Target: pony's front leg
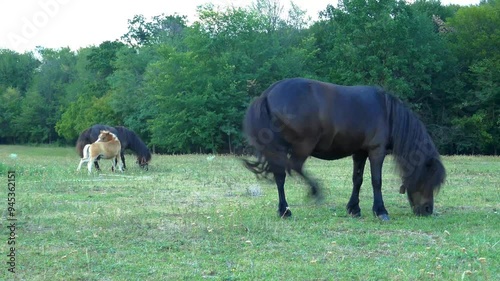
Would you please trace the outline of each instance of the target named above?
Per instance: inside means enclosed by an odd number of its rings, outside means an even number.
[[[94,165],[96,169],[96,170],[100,171],[101,170],[98,161],[99,163],[99,159],[97,157],[94,161]]]
[[[361,217],[361,211],[359,205],[359,196],[360,190],[363,180],[364,169],[367,157],[368,157],[366,153],[362,152],[361,153],[352,155],[353,163],[353,173],[352,177],[353,187],[351,196],[349,201],[346,207],[348,214],[354,217]]]
[[[111,168],[112,172],[116,172],[116,158],[114,157],[110,159],[111,161],[112,166]]]
[[[372,209],[374,213],[380,220],[384,221],[388,221],[389,219],[388,213],[384,205],[381,188],[382,188],[382,167],[385,155],[385,151],[381,153],[370,153],[369,158],[370,162],[371,174],[371,179],[372,183],[374,200]]]
[[[119,160],[121,159],[117,156],[113,161],[113,163],[116,165],[117,163],[118,167],[118,170],[121,172],[123,172],[123,162]],[[115,169],[116,167],[115,165]]]
[[[274,178],[277,186],[279,199],[278,212],[278,213],[281,218],[290,217],[292,214],[288,207],[288,204],[285,197],[284,186],[286,175],[285,171],[280,172],[276,172],[272,174],[274,174]]]
[[[123,168],[123,170],[126,169],[125,160],[124,151],[121,151],[120,154],[121,161]]]

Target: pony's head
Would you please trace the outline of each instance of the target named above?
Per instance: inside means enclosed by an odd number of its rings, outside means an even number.
[[[116,126],[115,128],[120,136],[123,148],[132,150],[137,157],[136,162],[139,166],[145,170],[148,170],[148,166],[152,156],[150,151],[146,145],[134,131],[122,126]]]
[[[100,134],[99,134],[97,139],[96,142],[106,142],[111,140],[112,138],[109,131],[105,130],[100,130]]]
[[[434,201],[434,194],[438,192],[445,179],[446,173],[443,165],[438,156],[436,157],[429,157],[419,163],[419,165],[413,167],[413,172],[407,173],[403,177],[403,184],[399,192],[404,193],[406,190],[409,202],[415,215],[422,216],[428,216],[433,213]]]
[[[142,168],[147,171],[148,171],[149,167],[149,163],[151,159],[151,155],[152,154],[148,153],[145,155],[138,155],[137,158],[136,163]]]
[[[386,95],[387,99],[386,105],[390,112],[390,118],[392,127],[391,134],[393,153],[402,178],[403,184],[400,189],[400,193],[407,193],[408,199],[413,211],[417,215],[428,216],[432,214],[434,210],[434,195],[438,192],[446,177],[446,172],[436,148],[424,125],[413,112],[412,112],[398,99],[390,95]]]
[[[96,142],[107,142],[113,140],[117,141],[118,139],[116,135],[107,130],[101,130],[97,140]]]

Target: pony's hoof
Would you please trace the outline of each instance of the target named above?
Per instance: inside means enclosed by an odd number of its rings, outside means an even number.
[[[361,212],[350,212],[349,215],[353,218],[357,218],[361,217]]]
[[[287,207],[284,212],[280,211],[278,211],[278,215],[282,218],[284,219],[285,218],[291,217],[292,215],[292,213],[288,207]]]
[[[381,221],[386,222],[384,221],[388,221],[390,220],[388,214],[382,214],[377,216]]]
[[[352,207],[349,203],[346,207],[348,215],[349,215],[354,218],[362,217],[361,216],[361,210],[358,205],[352,205]]]

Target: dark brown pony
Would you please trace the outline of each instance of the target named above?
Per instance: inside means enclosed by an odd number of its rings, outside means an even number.
[[[124,170],[126,167],[124,153],[125,149],[130,149],[137,157],[137,162],[141,168],[148,170],[148,165],[151,159],[151,154],[148,148],[140,138],[136,135],[134,131],[122,126],[111,127],[111,126],[96,124],[81,133],[76,143],[76,149],[78,154],[83,158],[83,149],[85,145],[95,142],[97,139],[101,130],[107,130],[116,135],[121,143],[121,152],[120,154]],[[97,170],[100,170],[97,159],[94,163]]]
[[[422,122],[397,98],[379,88],[367,86],[343,86],[302,78],[294,78],[280,81],[273,84],[251,103],[244,119],[244,131],[249,142],[256,150],[257,161],[244,160],[246,167],[256,174],[267,175],[272,173],[278,189],[279,201],[278,213],[282,217],[291,215],[285,196],[284,187],[286,172],[296,171],[310,186],[312,196],[320,197],[319,186],[303,172],[303,164],[309,156],[327,160],[334,160],[350,156],[353,160],[353,191],[347,206],[347,212],[353,216],[360,216],[359,195],[366,160],[368,159],[371,167],[371,180],[374,198],[372,211],[382,220],[388,220],[389,216],[384,204],[381,190],[383,161],[388,152],[392,152],[402,179],[401,193],[407,192],[408,199],[413,211],[417,215],[432,215],[434,206],[433,197],[445,179],[445,169],[440,160],[440,156]]]

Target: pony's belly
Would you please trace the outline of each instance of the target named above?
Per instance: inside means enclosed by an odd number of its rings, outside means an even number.
[[[311,156],[322,159],[327,160],[334,160],[344,158],[350,156],[362,148],[363,138],[359,136],[345,136],[338,134],[334,137],[327,137],[325,136],[320,140],[311,154]]]
[[[345,151],[341,151],[335,150],[337,151],[313,151],[311,154],[313,157],[325,160],[335,160],[347,157],[352,155],[354,153]]]

